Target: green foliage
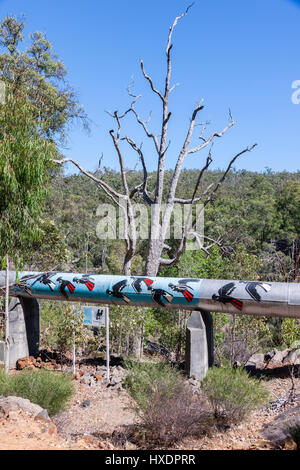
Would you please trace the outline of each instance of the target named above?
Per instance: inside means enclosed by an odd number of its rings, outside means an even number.
[[[214,348],[216,358],[219,364],[224,365],[228,361],[232,365],[236,362],[246,363],[250,356],[258,351],[267,351],[273,344],[273,332],[269,319],[261,316],[245,315],[241,316],[216,313],[213,313],[214,325]]]
[[[6,376],[0,370],[0,395],[7,396],[17,396],[29,399],[30,401],[39,405],[43,408],[47,409],[50,415],[57,414],[65,409],[68,401],[74,393],[74,388],[71,375],[66,373],[48,371],[41,369],[34,371],[23,371],[15,375]]]
[[[172,392],[172,387],[173,385],[182,381],[182,379],[179,371],[174,368],[171,368],[168,363],[160,362],[138,362],[131,360],[127,360],[125,363],[125,367],[129,372],[126,377],[125,384],[126,387],[138,405],[138,410],[142,412],[146,410],[151,399],[151,394],[154,394],[158,389],[162,383],[166,384],[171,396]]]
[[[39,32],[32,33],[30,45],[24,52],[20,48],[24,39],[23,31],[25,26],[24,20],[11,16],[0,22],[0,79],[5,88],[5,100],[0,105],[0,138],[1,142],[0,157],[0,261],[8,255],[17,267],[26,261],[26,254],[32,261],[32,251],[45,244],[46,237],[52,234],[55,248],[59,246],[57,235],[46,219],[41,218],[42,210],[51,176],[57,172],[51,160],[61,158],[55,142],[56,137],[65,138],[67,125],[76,117],[86,123],[85,113],[78,104],[74,93],[65,80],[66,70],[63,64],[54,53],[50,42]],[[48,263],[52,262],[51,256],[48,256]],[[44,254],[41,248],[40,255]]]
[[[99,347],[99,340],[95,338],[92,331],[84,325],[84,316],[83,312],[80,308],[73,310],[72,306],[63,302],[59,302],[43,301],[41,304],[41,347],[59,351],[63,353],[72,349],[74,338],[76,347],[84,350],[87,354],[96,352]]]
[[[127,355],[130,353],[130,345],[129,343],[130,339],[145,330],[146,325],[149,325],[152,317],[151,310],[139,307],[131,307],[120,305],[115,305],[110,307],[110,337],[112,346],[112,350],[118,354]]]
[[[184,253],[176,266],[169,266],[162,269],[160,274],[163,276],[178,277],[193,277],[217,279],[223,278],[224,272],[224,261],[218,246],[214,246],[210,251],[210,256],[208,257],[202,250],[189,250]]]
[[[267,403],[268,397],[268,393],[265,387],[255,378],[250,378],[246,371],[242,368],[233,368],[228,366],[219,368],[214,367],[209,370],[201,385],[204,393],[209,400],[213,409],[216,419],[223,422],[236,424],[240,422],[254,409]]]
[[[300,230],[300,180],[286,180],[279,194],[279,197],[276,203],[276,210],[279,218],[281,234],[285,236],[290,235],[299,236]]]
[[[25,251],[29,250],[30,246],[40,238],[42,233],[37,222],[41,214],[41,209],[47,194],[47,185],[49,181],[49,171],[51,167],[51,158],[56,157],[56,149],[53,143],[46,141],[40,133],[37,122],[34,118],[32,109],[33,107],[22,94],[14,95],[9,93],[5,104],[0,105],[0,137],[1,141],[0,156],[0,254],[2,258],[8,254],[17,265]]]
[[[181,440],[185,437],[205,432],[210,427],[211,423],[206,413],[202,411],[199,399],[194,397],[187,385],[184,383],[180,373],[175,369],[164,363],[139,363],[131,361],[125,364],[129,372],[126,378],[125,385],[136,403],[134,408],[142,423],[140,427],[146,444],[155,444],[161,446],[167,446]]]
[[[75,311],[72,306],[68,305],[64,309],[62,317],[61,315],[61,320],[57,327],[57,347],[59,351],[64,352],[72,348],[73,342],[74,340],[76,345],[81,344],[84,338],[85,329],[83,324],[84,320],[84,315],[82,311]]]
[[[29,101],[35,105],[33,117],[45,137],[53,139],[57,136],[64,138],[66,134],[67,125],[76,118],[80,120],[87,126],[86,114],[79,104],[73,90],[66,80],[66,69],[63,63],[54,52],[52,45],[41,32],[35,31],[30,37],[30,43],[25,51],[20,50],[24,39],[23,31],[25,27],[25,23],[23,19],[18,20],[14,15],[6,18],[0,24],[0,43],[3,52],[0,56],[0,78],[4,83],[13,87],[13,93],[20,91],[26,95]]]
[[[66,245],[65,237],[61,232],[53,221],[47,218],[40,221],[39,227],[42,232],[42,234],[39,241],[33,244],[31,252],[26,257],[27,264],[30,266],[30,270],[36,270],[51,271],[55,269],[55,266],[60,265],[62,270],[63,265],[71,260],[71,254]]]
[[[205,234],[215,239],[221,236],[224,246],[222,250],[217,247],[210,251],[210,256],[199,250],[188,251],[175,267],[162,268],[159,275],[188,275],[211,278],[238,278],[272,280],[276,281],[287,280],[282,278],[281,259],[281,252],[275,252],[274,241],[283,235],[281,217],[292,221],[299,208],[299,203],[296,188],[299,181],[299,173],[269,173],[261,174],[244,171],[237,172],[233,170],[222,185],[213,202],[205,208]],[[78,261],[78,266],[85,267],[85,254],[88,250],[89,267],[96,272],[120,274],[125,250],[125,242],[121,240],[98,240],[96,234],[96,227],[99,220],[96,215],[96,208],[104,202],[110,202],[106,195],[82,175],[74,175],[67,177],[60,176],[54,181],[47,208],[47,215],[54,215],[58,227],[66,237],[68,247]],[[184,198],[190,197],[198,174],[197,170],[184,170],[176,196]],[[119,174],[105,167],[101,174],[102,179],[120,192],[122,183]],[[142,239],[138,244],[138,254],[134,263],[134,273],[143,274],[143,265],[146,255],[146,243]],[[137,171],[133,171],[128,174],[129,188],[134,188],[141,182],[143,175]],[[221,173],[217,171],[208,171],[203,181],[203,189],[217,179]],[[278,205],[284,185],[291,190],[291,203]],[[289,254],[285,261],[285,269],[288,273],[293,264]],[[155,176],[152,172],[149,176],[149,192],[153,190]],[[291,231],[287,232],[289,243],[296,238],[293,226]],[[175,250],[179,241],[170,239],[167,243]],[[267,211],[268,220],[266,224],[264,210]],[[166,174],[168,182],[172,170]],[[262,227],[262,219],[265,225]]]
[[[300,340],[300,321],[299,319],[289,318],[284,318],[281,324],[281,330],[282,340],[283,344],[287,346],[288,348],[292,347],[293,343],[299,342]]]

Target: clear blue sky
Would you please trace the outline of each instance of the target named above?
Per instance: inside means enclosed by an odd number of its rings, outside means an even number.
[[[168,152],[167,167],[172,168],[186,132],[189,118],[197,101],[204,97],[205,108],[199,119],[212,121],[208,131],[220,130],[228,123],[229,106],[238,124],[216,143],[213,150],[214,168],[224,168],[229,158],[240,150],[255,142],[260,145],[252,153],[242,157],[235,167],[256,171],[269,167],[276,171],[295,171],[300,168],[300,106],[292,103],[292,82],[300,79],[300,0],[197,0],[188,15],[178,24],[173,37],[173,82],[181,84],[171,94],[170,107],[173,114],[170,123],[171,144]],[[117,169],[118,163],[108,132],[114,123],[104,110],[125,110],[129,103],[126,88],[133,74],[135,81],[135,91],[143,95],[138,106],[141,116],[146,118],[152,110],[151,127],[158,133],[159,99],[151,93],[141,74],[138,58],[143,58],[146,70],[152,77],[157,87],[163,88],[165,65],[164,51],[169,27],[177,15],[184,11],[190,0],[117,0],[110,2],[99,0],[87,0],[83,2],[75,0],[0,0],[0,16],[26,14],[26,34],[36,30],[44,32],[69,70],[68,77],[93,123],[89,137],[78,126],[71,129],[66,155],[76,159],[89,170],[95,169],[102,151],[105,165]],[[125,133],[143,143],[149,170],[156,169],[155,153],[130,118]],[[186,162],[186,168],[200,168],[207,152],[189,156]],[[138,159],[123,143],[127,166],[132,168]],[[197,128],[194,143],[198,143]]]

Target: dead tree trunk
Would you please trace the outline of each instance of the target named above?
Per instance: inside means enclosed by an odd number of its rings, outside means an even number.
[[[137,234],[134,207],[134,202],[137,195],[141,196],[145,204],[151,208],[151,220],[144,274],[151,276],[156,276],[161,266],[176,264],[186,249],[188,240],[192,237],[199,242],[199,249],[204,249],[207,253],[211,245],[216,243],[221,244],[221,240],[210,240],[211,244],[205,247],[200,242],[204,235],[197,232],[197,216],[193,215],[193,207],[200,202],[204,207],[210,202],[238,157],[254,148],[256,144],[241,151],[232,158],[222,176],[216,181],[199,194],[200,185],[202,178],[212,161],[212,151],[211,146],[216,138],[221,138],[235,123],[229,111],[229,123],[220,131],[206,135],[207,123],[197,124],[197,116],[204,107],[202,99],[195,107],[192,113],[184,141],[175,162],[175,167],[170,184],[166,192],[165,183],[165,166],[166,156],[170,142],[168,135],[168,127],[172,114],[169,108],[169,97],[176,85],[171,85],[171,65],[172,37],[174,29],[178,22],[186,16],[191,6],[189,6],[185,12],[176,18],[170,28],[165,52],[166,56],[166,71],[164,92],[159,91],[155,86],[151,77],[146,73],[143,61],[140,61],[141,71],[152,92],[158,98],[161,105],[161,130],[158,136],[148,128],[148,121],[141,118],[135,106],[141,95],[132,94],[133,83],[128,86],[128,94],[132,99],[130,107],[121,115],[117,111],[109,113],[116,123],[116,128],[109,131],[116,152],[118,156],[123,189],[122,193],[116,190],[105,182],[97,173],[92,174],[83,169],[77,162],[69,158],[54,161],[60,165],[70,161],[84,174],[95,182],[110,198],[114,205],[118,207],[124,218],[124,234],[126,249],[123,267],[123,274],[131,275],[131,262],[137,251]],[[137,123],[142,129],[146,137],[151,140],[157,160],[157,167],[154,196],[150,197],[147,190],[148,178],[145,155],[142,149],[142,144],[138,145],[135,140],[127,135],[121,136],[122,120],[132,113]],[[177,187],[186,157],[197,153],[207,148],[209,152],[199,173],[196,184],[190,199],[181,199],[176,196]],[[181,239],[177,250],[173,254],[171,247],[166,243],[168,230],[175,204],[190,206],[188,218],[185,222]],[[137,154],[143,170],[143,181],[134,188],[129,188],[125,167],[124,149],[120,147],[122,141],[130,146]],[[196,126],[201,126],[199,135],[200,145],[191,145]],[[166,201],[162,200],[165,192],[167,196]]]

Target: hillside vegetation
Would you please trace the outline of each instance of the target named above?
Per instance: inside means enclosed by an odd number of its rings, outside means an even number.
[[[209,257],[204,251],[196,250],[186,251],[176,266],[163,268],[158,275],[194,277],[218,279],[240,279],[291,282],[299,282],[300,184],[300,173],[275,173],[269,170],[263,173],[232,170],[213,200],[205,209],[205,235],[214,239],[221,238],[222,243],[211,248]],[[100,219],[96,213],[98,207],[110,201],[98,186],[82,175],[63,176],[59,174],[53,181],[42,224],[45,232],[44,240],[36,249],[28,263],[29,268],[46,270],[57,269],[71,271],[118,274],[122,273],[122,263],[125,250],[123,240],[102,240],[97,237],[96,228]],[[220,359],[245,360],[251,352],[273,347],[289,345],[299,338],[300,329],[296,320],[264,319],[244,316],[240,317],[219,314],[214,316],[216,356]],[[142,341],[153,340],[163,344],[177,360],[183,359],[185,327],[189,313],[184,311],[170,312],[155,308],[149,309],[116,306],[111,308],[111,327],[113,352],[126,355],[131,350],[130,339],[137,332],[142,333]],[[57,315],[57,306],[43,302],[42,324],[54,333],[61,330],[63,315]],[[185,198],[191,197],[191,192],[198,174],[198,170],[184,170],[177,196]],[[146,242],[140,239],[138,252],[133,264],[133,274],[142,274],[146,253]],[[121,184],[119,173],[104,168],[102,178],[118,190]],[[209,171],[205,176],[200,191],[220,176],[221,172]],[[141,179],[140,172],[129,172],[128,177],[130,187],[134,187]],[[176,247],[178,240],[170,239],[170,247]],[[149,193],[154,179],[149,174]],[[49,335],[44,335],[46,346]],[[61,307],[62,314],[65,308],[64,303]]]

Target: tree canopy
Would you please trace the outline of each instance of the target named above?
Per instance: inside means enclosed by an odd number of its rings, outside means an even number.
[[[11,16],[5,18],[0,24],[0,44],[2,51],[0,55],[0,79],[11,86],[11,92],[14,93],[21,88],[27,96],[31,103],[35,105],[34,116],[45,136],[52,139],[58,138],[65,139],[68,126],[74,119],[78,119],[88,129],[87,117],[83,107],[79,105],[75,92],[66,80],[67,70],[64,64],[55,53],[51,44],[41,32],[37,31],[30,35],[30,45],[22,51],[25,24],[24,20]]]

